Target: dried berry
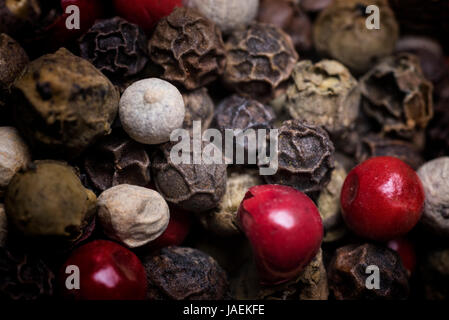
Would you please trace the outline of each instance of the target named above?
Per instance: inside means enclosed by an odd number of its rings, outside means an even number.
[[[363,100],[362,104],[364,112],[370,117],[376,120],[381,127],[383,133],[395,134],[407,138],[413,136],[415,130],[424,129],[433,115],[432,84],[424,78],[417,57],[410,54],[398,54],[398,55],[386,58],[363,77],[360,81],[360,86]]]
[[[265,180],[271,184],[281,184],[291,186],[303,192],[309,193],[319,191],[329,183],[334,165],[334,146],[325,130],[319,127],[307,124],[297,120],[290,120],[283,123],[282,127],[279,128],[278,143],[278,170],[276,174],[272,175],[266,175]]]
[[[119,114],[121,123],[123,128],[130,137],[139,142],[145,144],[159,144],[169,141],[172,131],[181,127],[185,116],[185,108],[183,99],[181,94],[175,86],[168,82],[157,78],[151,78],[138,81],[134,83],[125,90],[120,100]]]
[[[262,0],[260,6],[257,20],[262,23],[271,24],[284,30],[291,38],[296,49],[300,52],[308,51],[312,49],[312,24],[309,18],[294,1],[288,0]]]
[[[202,130],[208,129],[212,121],[214,113],[214,104],[206,88],[202,88],[191,92],[184,93],[183,96],[185,107],[185,115],[183,124],[183,128],[190,130],[193,128],[193,121],[201,121],[201,126]]]
[[[128,184],[140,186],[147,186],[150,181],[150,160],[144,146],[134,141],[122,134],[116,131],[111,135],[106,137],[91,148],[85,157],[84,162],[85,169],[90,180],[97,189],[103,191],[119,184]]]
[[[399,255],[393,250],[376,245],[370,244],[362,245],[350,245],[338,248],[328,268],[329,289],[337,300],[352,300],[356,299],[383,300],[390,300],[407,299],[409,292],[409,286],[407,272],[403,266]],[[367,279],[371,274],[366,272],[368,266],[374,266],[378,268],[380,280],[379,288],[368,289],[366,285]]]
[[[37,161],[25,171],[16,174],[12,180],[5,195],[5,207],[9,222],[21,235],[29,237],[37,237],[44,240],[51,240],[56,239],[63,244],[70,244],[80,240],[87,231],[94,218],[95,213],[96,197],[92,192],[83,187],[73,168],[62,162],[49,160],[47,161]]]
[[[391,54],[394,50],[397,39],[398,39],[399,29],[393,13],[389,6],[387,0],[334,0],[328,7],[321,12],[314,26],[314,41],[316,49],[322,54],[333,58],[341,62],[356,74],[361,74],[369,70],[378,60]],[[366,7],[371,5],[376,5],[379,9],[381,28],[373,30],[366,27],[367,18]]]
[[[13,37],[26,35],[27,32],[32,32],[41,13],[40,5],[38,0],[23,0],[19,1],[5,0],[0,0],[0,33],[6,33]]]
[[[4,192],[15,174],[19,171],[26,168],[31,161],[31,157],[27,146],[15,128],[11,127],[0,127],[0,197],[2,197]]]
[[[148,298],[152,300],[218,300],[228,298],[228,284],[227,275],[213,258],[198,250],[189,248],[177,247],[169,247],[161,250],[160,255],[143,257],[142,262],[147,272],[148,286]]]
[[[5,97],[9,94],[10,88],[14,81],[20,74],[28,63],[29,62],[28,57],[26,53],[20,45],[13,39],[6,34],[2,33],[0,35],[0,64],[2,71],[0,74],[0,110],[5,102]]]
[[[449,164],[449,157],[441,157],[428,162],[421,166],[417,172],[422,182],[426,197],[423,216],[420,222],[423,224],[434,234],[446,237],[449,237]]]
[[[244,1],[236,0],[184,0],[184,5],[190,8],[194,8],[200,12],[204,16],[214,22],[220,28],[222,32],[227,33],[238,28],[244,27],[255,19],[259,6],[259,0],[248,0]]]
[[[340,195],[342,186],[347,175],[346,171],[336,160],[335,164],[335,168],[332,172],[331,179],[328,185],[324,187],[319,196],[317,200],[317,204],[322,220],[326,238],[327,234],[331,233],[340,227],[342,222],[342,218],[340,210]]]
[[[227,177],[226,166],[222,160],[220,164],[205,164],[204,154],[200,162],[196,162],[196,157],[190,147],[190,152],[183,150],[186,154],[190,165],[182,161],[178,164],[171,157],[172,148],[177,145],[173,142],[169,142],[160,146],[156,152],[152,155],[152,174],[156,187],[163,197],[169,202],[175,204],[188,211],[199,212],[203,212],[217,207],[226,190],[226,181]],[[210,144],[202,143],[202,150],[209,149],[212,153],[217,151],[216,145]],[[189,141],[191,145],[195,141]]]
[[[130,248],[134,248],[142,246],[159,237],[166,229],[170,218],[168,205],[159,193],[153,190],[137,186],[123,184],[111,188],[105,191],[99,196],[97,205],[98,211],[98,219],[106,235],[110,238],[118,241]]]
[[[206,19],[195,10],[183,8],[176,8],[169,16],[161,20],[155,30],[149,44],[150,55],[152,60],[164,69],[163,78],[169,81],[183,86],[190,91],[206,85],[215,80],[223,71],[226,63],[224,46],[219,28],[212,22]]]
[[[369,135],[361,138],[356,154],[356,160],[360,163],[372,157],[387,156],[395,157],[400,159],[416,170],[424,161],[417,147],[413,144],[403,140],[397,140],[385,138],[378,135]]]
[[[215,235],[226,237],[240,235],[241,231],[237,226],[237,222],[236,218],[238,209],[249,188],[256,185],[262,184],[262,180],[257,171],[245,171],[245,173],[236,172],[232,172],[227,179],[226,193],[224,195],[216,209],[209,212],[207,212],[197,215],[204,228]]]
[[[31,254],[0,247],[0,298],[11,300],[37,300],[48,299],[53,295],[54,289],[54,282],[55,276],[46,263],[39,258]]]
[[[0,203],[0,247],[3,247],[5,243],[7,236],[8,232],[7,223],[7,219],[6,214],[4,209],[4,205]]]
[[[285,86],[286,81],[290,76],[298,57],[290,37],[280,29],[274,26],[256,23],[243,30],[238,30],[233,33],[228,40],[225,46],[228,54],[226,67],[224,77],[224,81],[240,95],[263,101],[272,100]]]
[[[343,65],[336,61],[328,60],[323,60],[315,64],[308,60],[300,62],[296,65],[292,74],[293,82],[289,87],[287,91],[287,99],[286,106],[292,118],[301,120],[308,123],[323,126],[332,136],[339,136],[352,127],[358,115],[360,100],[360,93],[357,86],[357,82]]]
[[[427,253],[422,264],[421,270],[421,274],[424,284],[424,294],[426,299],[433,300],[447,300],[449,296],[449,249],[437,249]]]
[[[147,38],[144,32],[138,26],[118,17],[97,21],[79,41],[80,51],[81,57],[89,61],[98,69],[111,78],[116,78],[133,76],[141,72],[149,60],[148,57]]]
[[[110,81],[99,71],[88,62],[72,54],[67,50],[62,48],[54,54],[45,55],[30,63],[20,78],[17,79],[13,87],[13,93],[16,99],[15,114],[16,121],[20,130],[37,151],[47,151],[68,157],[79,155],[82,151],[96,140],[110,132],[110,127],[117,113],[119,98],[118,93]]]

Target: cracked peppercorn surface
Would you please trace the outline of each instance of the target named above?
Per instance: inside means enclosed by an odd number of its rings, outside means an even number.
[[[201,251],[196,249],[175,246],[162,249],[158,255],[142,257],[142,262],[147,272],[148,286],[148,292],[147,297],[152,300],[216,300],[227,299],[229,296],[229,286],[227,276],[225,272],[214,259]]]
[[[256,99],[260,101],[268,101],[285,88],[281,88],[289,78],[298,59],[298,55],[289,36],[279,28],[271,25],[258,23],[254,23],[245,29],[235,31],[230,37],[225,45],[227,53],[227,62],[225,72],[223,76],[224,82],[239,94],[246,97]]]
[[[219,28],[212,22],[205,18],[195,10],[184,8],[175,8],[169,16],[162,19],[158,24],[149,43],[149,50],[152,61],[163,68],[163,73],[162,78],[169,81],[182,86],[189,90],[193,90],[204,86],[216,80],[218,76],[222,74],[226,63],[224,45]]]

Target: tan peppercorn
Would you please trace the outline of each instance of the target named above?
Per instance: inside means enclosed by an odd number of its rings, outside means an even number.
[[[15,174],[18,171],[25,168],[31,160],[28,148],[16,129],[12,127],[0,127],[0,197],[2,196],[8,185]]]
[[[104,231],[107,236],[124,244],[130,248],[136,248],[144,245],[160,236],[166,229],[170,218],[168,205],[160,194],[153,190],[137,186],[123,184],[111,188],[103,192],[98,199],[98,219]]]

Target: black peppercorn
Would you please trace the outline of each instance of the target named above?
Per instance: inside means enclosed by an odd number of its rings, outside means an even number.
[[[154,32],[149,44],[150,55],[153,62],[160,66],[164,69],[163,79],[183,86],[190,91],[206,85],[213,81],[223,72],[225,64],[225,52],[220,30],[214,23],[206,19],[195,10],[184,8],[175,8],[171,14],[159,22]]]
[[[381,299],[407,299],[409,292],[409,286],[407,272],[403,266],[399,255],[395,252],[387,248],[371,244],[366,244],[362,245],[350,245],[338,248],[328,268],[329,289],[337,300],[370,299],[368,300]],[[368,266],[379,271],[379,287],[376,289],[375,282],[371,288],[367,288],[367,278],[376,271],[367,271]]]
[[[148,55],[147,38],[143,30],[138,26],[118,17],[97,21],[79,41],[80,51],[81,57],[91,62],[97,68],[110,78],[116,78],[133,76],[141,72],[149,60]]]
[[[224,160],[219,164],[205,164],[203,156],[197,164],[192,147],[188,155],[190,164],[186,163],[175,163],[171,157],[171,150],[177,144],[174,142],[169,142],[162,145],[152,154],[151,161],[152,176],[156,187],[166,201],[175,204],[188,211],[199,212],[203,212],[216,207],[225,193],[227,176],[226,167]],[[202,151],[206,147],[217,148],[212,144],[202,143]],[[190,145],[193,146],[193,140],[190,140]]]
[[[290,120],[284,122],[279,129],[278,140],[278,170],[276,174],[264,176],[267,183],[288,185],[306,193],[319,191],[329,183],[334,165],[334,146],[326,131],[320,127],[315,126],[304,123],[299,120]]]
[[[403,140],[398,140],[390,139],[376,135],[367,135],[369,136],[362,137],[356,153],[356,158],[359,163],[364,161],[369,158],[380,156],[392,156],[400,159],[416,170],[423,164],[424,160],[418,148],[413,144]]]
[[[127,184],[141,186],[147,186],[150,181],[150,160],[144,146],[132,140],[119,131],[114,131],[113,134],[104,138],[91,148],[85,157],[84,162],[84,167],[90,180],[97,189],[103,191],[119,184]]]
[[[14,300],[38,300],[50,298],[53,294],[55,277],[52,271],[43,260],[33,255],[17,250],[11,250],[0,247],[0,298]]]
[[[224,77],[225,83],[241,95],[264,102],[268,101],[285,90],[286,83],[290,76],[294,66],[298,59],[298,55],[289,36],[279,28],[267,24],[255,23],[244,29],[235,31],[228,40],[225,46],[227,51],[227,62]]]
[[[426,299],[433,300],[447,300],[449,297],[449,249],[437,249],[429,252],[424,257],[420,270],[421,276],[424,286],[424,295]]]
[[[15,37],[21,37],[32,31],[36,27],[36,23],[41,14],[41,8],[38,0],[22,0],[18,1],[4,0],[0,0],[0,33],[5,33]]]
[[[229,292],[227,275],[213,258],[198,250],[189,248],[177,247],[169,247],[161,250],[158,255],[142,257],[142,262],[147,272],[148,286],[148,299],[155,300],[216,300],[228,298]]]
[[[182,94],[184,102],[185,108],[185,115],[183,124],[183,128],[190,130],[193,128],[193,121],[201,121],[201,128],[204,132],[204,130],[208,129],[213,119],[214,111],[214,103],[208,93],[207,88],[203,88],[190,92],[184,93]]]
[[[424,78],[417,57],[410,54],[402,53],[387,58],[377,65],[364,76],[360,81],[360,87],[362,95],[362,104],[365,114],[377,121],[380,126],[383,133],[398,136],[409,139],[413,138],[417,130],[425,129],[429,121],[433,115],[432,84]]]

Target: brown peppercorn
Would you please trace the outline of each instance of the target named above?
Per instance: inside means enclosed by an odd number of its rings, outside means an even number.
[[[142,262],[147,272],[148,286],[148,299],[153,300],[215,300],[226,299],[228,296],[228,284],[227,275],[214,259],[206,254],[196,249],[180,247],[169,247],[161,250],[159,254],[154,256],[147,256],[142,258]]]
[[[185,108],[185,115],[183,124],[183,128],[190,130],[193,128],[193,121],[201,121],[201,125],[202,131],[208,129],[213,119],[214,111],[214,103],[208,93],[208,90],[205,88],[201,88],[191,92],[187,92],[182,94],[184,102]]]
[[[304,300],[328,300],[329,292],[326,270],[323,262],[322,251],[321,248],[317,254],[296,279],[287,283],[276,286],[261,286],[258,299],[279,300],[291,300],[295,299]]]
[[[432,84],[424,78],[417,57],[413,55],[402,53],[385,59],[371,70],[364,76],[360,79],[360,87],[362,95],[362,106],[366,115],[376,120],[381,127],[382,133],[398,135],[404,138],[412,138],[416,130],[424,129],[433,115]]]
[[[322,11],[314,25],[314,41],[316,49],[322,54],[330,57],[341,62],[356,74],[361,74],[369,70],[378,60],[391,54],[394,50],[397,39],[398,39],[399,29],[393,13],[389,6],[387,0],[334,0],[327,8]],[[380,29],[371,30],[366,27],[366,21],[369,15],[366,12],[366,7],[372,5],[376,5],[379,9],[381,25]]]
[[[117,185],[123,184],[127,184],[139,186],[147,186],[150,181],[150,160],[144,146],[132,140],[122,133],[116,131],[112,134],[104,138],[91,148],[84,158],[84,167],[90,180],[97,189],[103,191]]]
[[[319,191],[329,183],[334,165],[334,146],[326,131],[320,127],[301,122],[300,120],[290,120],[284,122],[279,129],[278,140],[278,170],[276,174],[263,176],[268,183],[287,185],[295,188],[303,192],[309,193]]]
[[[162,78],[169,81],[183,86],[190,91],[206,85],[215,80],[217,76],[222,74],[226,63],[224,45],[219,28],[212,22],[205,18],[196,11],[192,9],[182,8],[175,8],[171,14],[159,22],[149,43],[150,56],[153,62],[161,66],[164,70]]]
[[[361,245],[350,245],[338,248],[328,268],[329,289],[337,300],[346,300],[363,299],[374,300],[407,299],[409,292],[409,286],[407,272],[403,266],[400,257],[396,252],[381,246],[370,244],[365,244]],[[379,288],[367,289],[367,278],[374,272],[366,272],[369,266],[377,267],[379,271]]]
[[[431,233],[444,237],[449,238],[449,157],[441,157],[430,161],[421,166],[417,172],[422,182],[426,197],[423,215],[420,221]]]
[[[209,212],[202,213],[198,215],[201,223],[204,228],[215,235],[226,237],[236,236],[241,234],[240,230],[237,226],[237,222],[236,218],[238,209],[246,193],[250,187],[262,184],[263,182],[257,171],[251,170],[245,170],[245,172],[233,172],[228,176],[227,181],[226,191],[217,208]]]
[[[10,300],[33,300],[48,299],[53,295],[55,282],[55,276],[46,263],[39,258],[31,254],[16,250],[12,250],[0,247],[0,298]]]
[[[426,254],[421,265],[420,271],[424,286],[424,295],[426,299],[433,300],[447,300],[449,296],[449,249],[436,249]]]
[[[0,67],[2,71],[0,73],[0,109],[5,102],[6,96],[9,94],[10,88],[14,81],[20,74],[28,63],[29,61],[28,57],[26,53],[22,47],[13,39],[6,34],[2,33],[0,36]]]
[[[15,113],[15,118],[21,132],[38,152],[47,151],[46,156],[51,152],[65,157],[73,157],[79,155],[82,151],[96,140],[110,132],[110,127],[117,113],[119,100],[119,94],[109,80],[99,71],[88,62],[72,54],[67,50],[62,48],[54,54],[45,55],[30,63],[22,75],[16,81],[12,89],[16,100]]]
[[[295,47],[299,52],[310,51],[312,48],[312,24],[309,18],[294,1],[288,0],[261,0],[257,20],[262,23],[271,24],[284,30],[291,38]]]
[[[227,167],[223,160],[220,164],[205,164],[204,154],[200,161],[196,161],[193,148],[191,148],[187,151],[183,149],[183,157],[187,153],[190,164],[181,161],[178,165],[171,157],[171,149],[178,144],[174,142],[169,142],[162,145],[152,154],[151,161],[152,176],[156,187],[166,201],[177,205],[185,210],[195,212],[203,212],[217,207],[226,190]],[[206,148],[212,148],[217,153],[217,148],[211,143],[202,143],[202,151]],[[190,144],[191,146],[195,143],[191,138]]]
[[[358,89],[357,82],[343,65],[336,61],[330,60],[323,60],[315,64],[308,60],[297,63],[292,74],[293,82],[287,90],[287,98],[286,107],[293,119],[299,119],[308,123],[323,126],[333,137],[339,137],[345,132],[353,126],[359,112],[360,96],[360,92]]]
[[[41,8],[38,0],[0,0],[0,33],[6,33],[13,37],[26,35],[27,32],[32,32],[41,14]]]
[[[390,139],[376,135],[367,135],[369,136],[362,137],[356,153],[356,160],[360,163],[372,157],[385,156],[390,156],[398,158],[410,165],[414,170],[418,169],[423,164],[424,160],[418,148],[413,144],[403,140],[398,140]]]
[[[254,23],[247,28],[235,31],[230,37],[226,43],[227,57],[227,62],[224,77],[224,82],[241,95],[262,101],[269,101],[285,89],[286,80],[288,80],[295,64],[298,59],[298,55],[294,48],[291,38],[279,28],[266,24]]]
[[[85,33],[79,41],[79,44],[81,57],[89,61],[98,69],[110,78],[130,77],[135,75],[142,71],[149,60],[147,44],[148,40],[144,32],[140,27],[125,20],[119,17],[115,17],[109,19],[99,20]]]

